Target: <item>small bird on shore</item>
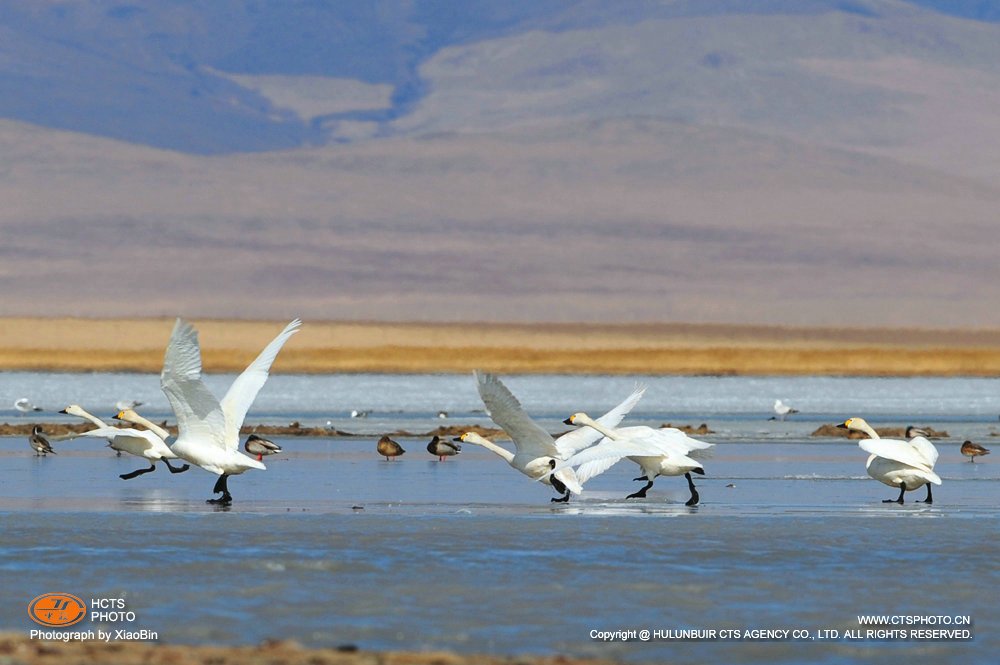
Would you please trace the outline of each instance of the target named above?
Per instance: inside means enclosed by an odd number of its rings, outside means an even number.
[[[784,421],[788,415],[798,413],[798,410],[784,403],[780,399],[776,399],[773,408],[780,420]],[[775,416],[770,419],[774,420]]]
[[[458,444],[444,440],[435,435],[432,440],[428,443],[427,448],[429,453],[438,457],[440,462],[446,461],[447,457],[459,454],[462,447]]]
[[[44,434],[43,428],[39,425],[35,425],[29,439],[29,443],[36,452],[36,456],[44,456],[49,453],[56,454]]]
[[[396,442],[386,435],[381,437],[377,444],[377,451],[380,455],[385,456],[387,461],[393,461],[396,457],[405,453],[405,451],[400,444]]]
[[[42,411],[42,408],[34,405],[28,398],[23,397],[18,399],[14,402],[14,406],[18,413],[22,416],[29,412]]]
[[[244,448],[246,452],[252,455],[256,455],[256,459],[261,462],[263,455],[268,455],[275,454],[282,451],[281,447],[269,440],[254,434],[250,434],[244,444]]]
[[[962,455],[970,457],[970,463],[974,463],[975,458],[978,456],[989,455],[990,450],[980,445],[967,440],[962,443],[961,450]]]

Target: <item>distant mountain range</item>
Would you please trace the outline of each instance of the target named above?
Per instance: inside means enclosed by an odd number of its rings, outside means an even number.
[[[871,59],[879,55],[907,55],[940,64],[993,68],[995,52],[989,38],[968,40],[971,30],[920,10],[981,21],[1000,21],[1000,2],[928,0],[909,2],[821,0],[692,0],[671,2],[575,0],[417,0],[373,2],[280,0],[84,1],[17,0],[0,3],[0,117],[185,152],[205,154],[269,150],[425,130],[451,131],[553,116],[600,118],[633,114],[682,121],[783,125],[788,121],[820,123],[844,112],[884,111],[892,99],[875,91],[855,102],[856,108],[830,108],[831,101],[852,90],[843,83],[828,89],[829,72],[804,70],[798,59]],[[779,81],[782,88],[811,103],[787,107],[798,100],[734,98]],[[515,110],[497,106],[498,96],[511,97]],[[881,35],[864,31],[865,24],[885,25]],[[835,27],[822,17],[840,16]]]
[[[596,0],[331,2],[296,0],[83,1],[13,0],[0,3],[0,163],[0,314],[160,315],[448,320],[663,321],[1000,328],[1000,273],[992,250],[1000,240],[1000,1],[811,0],[610,2]]]

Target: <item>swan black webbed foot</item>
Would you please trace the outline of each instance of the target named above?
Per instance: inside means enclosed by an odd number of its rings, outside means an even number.
[[[931,489],[931,485],[929,482],[927,485],[927,493],[926,498],[922,501],[916,501],[918,502],[922,502],[926,504],[932,504],[933,502],[932,494]]]
[[[906,490],[906,483],[900,483],[900,491],[899,496],[895,499],[891,499],[883,500],[883,503],[894,503],[904,504],[904,494]]]
[[[222,492],[222,497],[210,499],[206,501],[208,503],[222,505],[230,505],[232,502],[232,497],[228,490],[227,484],[228,474],[222,474],[217,481],[212,491],[216,493]]]
[[[689,488],[691,495],[689,499],[685,504],[687,506],[694,506],[698,504],[700,497],[696,489],[690,474],[689,472],[684,474],[686,479],[687,479]],[[705,472],[701,471],[702,475]],[[694,471],[698,471],[697,469]]]
[[[149,468],[141,469],[128,473],[124,474],[120,474],[120,478],[125,480],[134,478],[140,475],[154,471],[156,470],[155,463],[151,463],[151,465]]]
[[[190,467],[187,463],[183,464],[179,467],[174,467],[170,465],[169,461],[165,458],[161,458],[161,460],[166,466],[168,470],[172,473],[181,473],[189,469]]]
[[[646,494],[647,490],[653,486],[654,482],[647,479],[646,485],[638,491],[632,494],[626,496],[626,499],[635,498],[646,498]]]

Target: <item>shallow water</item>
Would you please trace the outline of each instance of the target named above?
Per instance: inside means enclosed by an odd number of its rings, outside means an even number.
[[[291,638],[314,646],[350,643],[366,648],[443,648],[466,652],[553,653],[610,657],[632,662],[783,662],[994,661],[998,613],[991,592],[1000,580],[996,558],[1000,473],[990,456],[972,465],[957,452],[964,437],[989,445],[995,422],[982,380],[870,380],[875,385],[910,391],[914,399],[884,398],[863,379],[838,385],[853,392],[827,403],[791,389],[833,390],[838,381],[653,377],[644,379],[657,393],[716,394],[712,408],[668,409],[655,400],[628,422],[654,424],[680,414],[717,432],[700,438],[717,444],[697,483],[702,503],[689,509],[684,478],[659,478],[645,501],[623,499],[637,488],[634,465],[626,461],[593,480],[568,505],[552,504],[553,489],[526,479],[489,452],[468,445],[459,457],[440,464],[425,451],[426,437],[399,438],[408,452],[394,463],[376,457],[371,431],[436,427],[438,403],[452,410],[445,421],[487,423],[470,377],[437,376],[428,391],[417,391],[419,377],[335,377],[326,386],[372,381],[362,392],[405,406],[361,419],[322,413],[317,383],[302,390],[294,409],[261,396],[269,419],[338,418],[337,426],[364,435],[337,439],[273,437],[286,451],[267,460],[268,472],[250,472],[229,481],[236,503],[227,511],[205,504],[215,478],[196,468],[176,476],[161,470],[124,482],[117,475],[146,465],[134,458],[118,457],[95,441],[57,443],[57,457],[33,458],[24,438],[0,438],[0,574],[7,602],[0,606],[0,628],[28,632],[27,603],[41,593],[66,592],[87,600],[122,597],[137,617],[133,623],[82,622],[78,627],[150,628],[162,642],[251,644],[266,638]],[[865,453],[852,442],[809,437],[819,421],[832,422],[861,414],[877,425],[918,424],[949,430],[936,470],[943,479],[931,505],[916,503],[926,491],[908,492],[904,506],[880,502],[897,494],[864,474]],[[628,393],[634,379],[543,377],[512,377],[507,384],[556,433],[559,415],[580,409],[566,396],[578,388],[594,412]],[[869,629],[858,622],[858,614],[972,617],[972,641],[848,639],[845,631]],[[601,642],[590,631],[641,630],[717,630],[716,640],[659,639]],[[719,630],[804,630],[804,639],[721,640]],[[785,422],[766,420],[773,395],[818,406]],[[111,393],[99,378],[89,396],[96,402],[132,396],[128,388],[156,378],[133,374]],[[81,386],[39,375],[67,393]],[[768,399],[740,397],[763,385]],[[837,640],[817,640],[829,630],[840,631]],[[869,410],[846,410],[865,397]],[[954,624],[887,628],[960,628]],[[599,380],[613,382],[602,399]],[[52,401],[76,401],[60,392]]]

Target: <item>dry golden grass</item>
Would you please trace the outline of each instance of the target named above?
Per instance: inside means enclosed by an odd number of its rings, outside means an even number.
[[[399,324],[306,322],[301,333],[291,339],[279,356],[273,370],[290,373],[361,372],[466,372],[478,367],[505,373],[706,374],[1000,375],[1000,334],[996,331],[955,331],[820,329],[678,324],[620,325],[541,325]],[[0,370],[119,371],[159,372],[173,322],[166,319],[0,319]],[[199,330],[205,371],[240,371],[282,328],[284,322],[254,321],[194,321]]]
[[[292,641],[271,641],[255,646],[200,646],[170,645],[133,641],[75,641],[69,642],[32,640],[23,634],[0,634],[0,662],[16,665],[132,665],[139,662],[148,665],[287,665],[307,663],[311,665],[612,665],[614,661],[582,659],[557,655],[511,657],[443,652],[384,652],[360,650],[351,644],[336,648],[307,649]]]

